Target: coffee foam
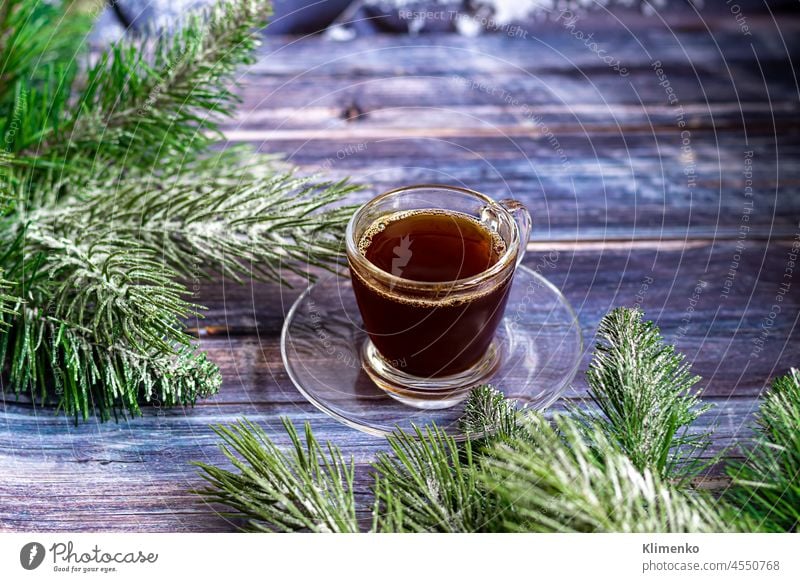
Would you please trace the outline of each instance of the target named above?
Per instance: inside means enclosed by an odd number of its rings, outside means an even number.
[[[360,254],[366,259],[366,253],[375,235],[384,230],[391,223],[407,217],[419,214],[457,215],[461,218],[471,221],[490,235],[492,239],[493,249],[499,258],[506,253],[507,245],[499,234],[489,230],[475,217],[459,212],[441,209],[415,209],[402,211],[384,215],[377,219],[367,228],[359,239],[357,247]],[[355,269],[351,269],[362,283],[371,291],[385,299],[404,304],[420,307],[453,307],[465,305],[477,299],[493,292],[506,281],[508,277],[504,277],[502,281],[493,285],[488,289],[479,290],[469,294],[451,298],[446,297],[428,298],[408,297],[389,290],[381,289],[369,282]],[[452,291],[452,282],[441,282],[432,287],[436,292],[448,293]],[[370,262],[375,269],[387,275],[389,274]]]

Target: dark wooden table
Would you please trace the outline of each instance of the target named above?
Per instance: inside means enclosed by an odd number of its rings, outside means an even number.
[[[370,184],[359,200],[398,185],[433,181],[467,185],[497,198],[514,196],[528,204],[536,219],[526,262],[533,265],[554,248],[559,252],[558,266],[547,273],[577,309],[587,342],[584,370],[598,321],[611,307],[639,304],[688,357],[702,378],[705,399],[716,406],[702,422],[716,425],[713,452],[747,438],[759,395],[772,377],[799,363],[800,265],[788,271],[792,242],[800,240],[800,113],[795,63],[800,55],[800,21],[749,16],[750,35],[745,35],[731,13],[722,12],[705,20],[689,15],[667,25],[657,16],[620,22],[584,17],[570,29],[558,24],[470,39],[454,36],[374,36],[339,44],[322,38],[269,38],[244,80],[242,113],[227,129],[231,142],[249,142],[263,152],[282,152],[299,167]],[[310,422],[320,438],[334,441],[359,464],[358,492],[366,494],[371,483],[365,467],[384,442],[341,425],[316,410],[294,389],[283,368],[278,343],[283,317],[300,291],[265,285],[240,286],[226,281],[204,287],[199,300],[210,307],[202,346],[223,369],[224,385],[219,395],[190,409],[147,411],[144,417],[116,423],[90,422],[76,426],[60,415],[6,399],[0,417],[0,530],[230,531],[235,527],[187,491],[202,483],[189,461],[224,462],[209,424],[231,422],[244,415],[262,424],[283,443],[278,416]],[[581,370],[566,398],[577,399],[586,392]],[[628,74],[618,72],[600,56],[616,59]],[[574,31],[593,33],[594,47]],[[782,283],[790,285],[778,303]]]

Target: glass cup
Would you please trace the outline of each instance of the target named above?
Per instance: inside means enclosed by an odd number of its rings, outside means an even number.
[[[368,337],[361,349],[362,367],[375,383],[395,399],[417,408],[438,409],[455,405],[466,397],[471,388],[486,381],[498,367],[502,356],[494,335],[502,318],[514,273],[524,254],[531,228],[531,216],[523,206],[515,200],[495,201],[480,193],[465,188],[443,185],[425,184],[399,188],[380,195],[360,207],[350,219],[346,233],[346,249],[354,292]],[[359,248],[360,241],[380,220],[402,212],[425,209],[475,219],[488,231],[501,238],[505,247],[500,257],[485,270],[473,276],[450,281],[427,282],[403,278],[402,273],[392,274],[371,263]]]

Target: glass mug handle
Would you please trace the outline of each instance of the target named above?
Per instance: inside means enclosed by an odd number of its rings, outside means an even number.
[[[513,199],[504,199],[497,202],[510,213],[515,220],[519,231],[519,249],[516,263],[517,267],[523,260],[532,228],[532,218],[526,207],[518,201]]]

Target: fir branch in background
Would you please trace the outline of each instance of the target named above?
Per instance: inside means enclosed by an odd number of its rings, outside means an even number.
[[[727,472],[734,482],[725,494],[734,512],[740,512],[754,521],[758,528],[764,531],[800,531],[800,371],[792,369],[787,375],[777,378],[764,398],[757,416],[758,433],[754,447],[748,451],[745,461],[730,462]]]
[[[234,113],[236,68],[251,61],[270,3],[266,0],[228,0],[188,16],[174,35],[151,30],[150,36],[122,41],[101,54],[87,70],[76,65],[88,56],[82,35],[89,29],[84,15],[70,2],[4,1],[0,15],[0,133],[3,149],[0,153],[0,269],[7,281],[0,311],[0,356],[6,376],[5,391],[31,396],[37,404],[54,404],[77,420],[96,412],[101,419],[139,413],[142,400],[168,405],[192,403],[217,391],[221,382],[218,369],[193,344],[185,329],[185,318],[198,316],[202,307],[191,302],[182,279],[223,276],[242,281],[252,278],[284,282],[289,271],[310,278],[308,264],[334,269],[341,257],[340,241],[351,209],[332,206],[355,188],[345,182],[329,183],[294,176],[290,170],[278,169],[269,156],[253,156],[239,147],[213,153],[209,147],[219,135],[219,120]]]
[[[0,112],[9,101],[19,81],[28,83],[41,81],[51,65],[68,64],[74,59],[92,26],[92,18],[75,6],[76,1],[66,1],[60,6],[54,3],[41,1],[35,2],[23,0],[4,0],[0,5]]]
[[[129,165],[163,170],[165,165],[180,167],[189,158],[205,154],[209,145],[221,136],[217,125],[221,117],[232,115],[238,99],[231,86],[237,67],[251,63],[258,38],[253,29],[263,25],[272,5],[268,0],[221,1],[208,9],[189,14],[175,34],[153,31],[148,37],[122,41],[102,53],[83,79],[78,78],[74,69],[64,70],[47,84],[48,102],[59,105],[62,116],[43,118],[39,108],[24,105],[26,116],[17,123],[30,131],[20,131],[14,142],[15,164],[45,171],[54,166],[67,173],[96,175],[113,167],[120,173]],[[65,94],[74,96],[75,106],[62,108]],[[34,92],[23,92],[23,99],[32,104],[36,101]]]
[[[683,355],[676,352],[674,346],[665,343],[656,326],[651,322],[642,320],[642,313],[638,310],[620,308],[611,311],[601,322],[598,331],[600,340],[586,375],[590,397],[602,414],[584,413],[590,424],[596,423],[627,455],[639,471],[649,470],[663,478],[679,478],[698,473],[704,465],[699,457],[710,443],[710,432],[691,432],[690,427],[709,406],[700,404],[693,388],[700,378],[691,374]]]
[[[328,268],[340,258],[345,225],[353,210],[351,206],[327,207],[355,190],[356,186],[343,182],[319,182],[285,173],[274,173],[264,176],[250,175],[246,166],[224,166],[211,176],[206,168],[193,176],[189,171],[166,182],[128,179],[117,183],[114,197],[101,187],[85,189],[80,198],[71,198],[54,207],[42,209],[32,214],[31,219],[42,230],[73,238],[79,233],[105,240],[109,237],[134,241],[143,249],[157,254],[163,265],[185,278],[211,278],[221,274],[241,282],[251,278],[285,282],[282,271],[291,271],[306,278],[310,277],[307,264]]]

